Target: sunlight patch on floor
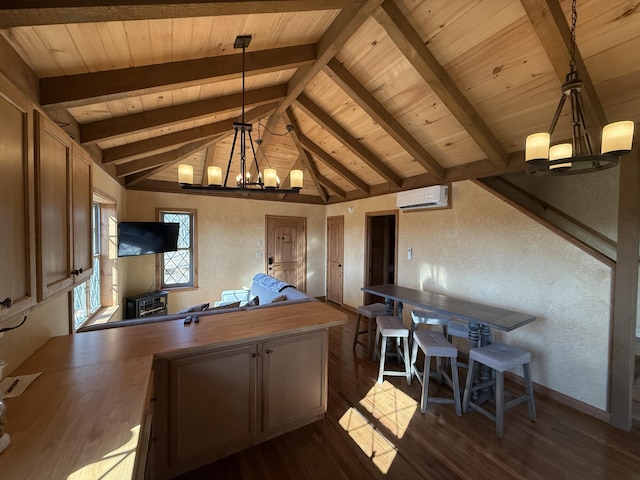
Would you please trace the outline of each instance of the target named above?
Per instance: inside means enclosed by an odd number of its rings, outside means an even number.
[[[77,480],[98,479],[100,480],[129,478],[134,469],[135,456],[140,432],[140,425],[131,429],[131,435],[128,441],[120,447],[104,455],[100,460],[86,465],[67,476],[67,480]]]
[[[373,464],[384,474],[388,472],[397,454],[397,448],[387,439],[354,407],[350,407],[340,419],[339,424],[349,435],[365,454],[371,459]]]
[[[418,403],[413,399],[387,381],[383,381],[383,383],[374,385],[360,402],[360,405],[373,415],[383,425],[398,438],[402,438],[408,427],[418,407]]]

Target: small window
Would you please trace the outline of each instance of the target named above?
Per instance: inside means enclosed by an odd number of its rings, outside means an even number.
[[[158,210],[159,221],[179,224],[178,243],[178,250],[174,252],[166,252],[159,256],[159,266],[158,271],[160,277],[158,282],[162,289],[191,288],[196,286],[195,270],[196,256],[195,228],[196,216],[195,211],[180,211]]]

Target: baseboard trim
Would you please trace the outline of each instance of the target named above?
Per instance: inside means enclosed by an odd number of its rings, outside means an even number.
[[[534,393],[556,401],[568,407],[586,414],[604,422],[610,425],[610,413],[602,410],[545,386],[538,384],[534,382]],[[505,377],[517,384],[522,385],[522,378],[511,372],[505,372]]]

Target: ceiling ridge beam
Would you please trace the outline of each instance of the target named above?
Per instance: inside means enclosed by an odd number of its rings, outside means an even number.
[[[368,195],[370,189],[369,185],[348,169],[337,160],[310,139],[302,134],[300,134],[299,137],[301,145],[310,153],[314,155],[324,162],[327,166],[340,175],[347,181],[353,185],[359,190]]]
[[[308,115],[338,140],[355,155],[359,158],[384,179],[399,188],[402,183],[402,179],[389,168],[358,140],[350,134],[329,115],[324,111],[308,97],[304,94],[300,94],[296,100],[296,104]]]
[[[343,9],[322,36],[317,45],[317,56],[315,62],[300,68],[295,72],[288,84],[288,93],[277,109],[277,113],[281,114],[290,106],[316,76],[337,53],[351,37],[367,20],[380,5],[383,0],[368,0],[352,6],[356,8]]]
[[[102,163],[106,164],[121,160],[136,158],[151,152],[169,148],[170,147],[213,136],[233,132],[233,122],[241,120],[231,118],[193,128],[159,136],[123,145],[102,150]],[[276,103],[263,105],[250,110],[246,115],[252,115],[244,120],[250,122],[262,116],[265,116],[269,114],[276,108]]]
[[[302,146],[298,135],[299,127],[293,115],[290,106],[283,114],[289,124],[293,125],[293,129],[290,133],[294,144],[299,153],[301,162],[310,175],[317,190],[324,204],[326,204],[328,200],[328,196],[320,182],[318,177],[319,175],[317,169],[313,163],[310,155]]]
[[[501,144],[470,103],[456,86],[445,70],[429,50],[420,36],[407,19],[392,0],[385,0],[379,9],[374,13],[374,17],[385,30],[394,43],[438,97],[485,154],[490,161],[499,167],[507,164],[507,154]]]
[[[147,129],[170,126],[179,123],[217,114],[228,110],[237,109],[242,106],[242,92],[221,96],[193,102],[150,110],[138,113],[110,118],[80,125],[80,144],[87,145],[141,132]],[[286,96],[286,83],[247,91],[245,95],[245,105],[250,106],[256,106],[281,100]]]
[[[529,20],[558,77],[563,84],[566,80],[566,75],[569,71],[571,43],[571,36],[570,29],[562,9],[557,0],[521,0],[522,5]],[[595,127],[593,133],[599,137],[599,131],[608,123],[606,115],[597,95],[596,90],[579,51],[576,45],[575,60],[580,79],[583,83],[582,92],[588,101],[589,107],[586,112],[590,119],[589,123]]]
[[[365,0],[289,0],[255,1],[227,0],[211,1],[191,0],[187,3],[172,1],[136,1],[134,6],[130,0],[102,0],[99,5],[69,6],[69,2],[58,0],[48,0],[24,2],[8,0],[0,8],[0,28],[8,28],[22,26],[118,21],[146,20],[211,16],[238,15],[343,9],[356,7]]]
[[[432,173],[437,178],[441,180],[444,176],[444,169],[439,163],[396,119],[337,59],[333,58],[326,66],[325,71],[330,78],[344,91],[406,151],[426,170]]]
[[[226,55],[159,64],[55,77],[40,78],[40,104],[45,107],[58,108],[68,108],[122,99],[135,95],[143,95],[203,84],[214,80],[218,81],[241,77],[243,69],[243,53]],[[250,52],[245,53],[245,75],[250,76],[307,65],[316,60],[317,44],[306,44],[297,46]]]

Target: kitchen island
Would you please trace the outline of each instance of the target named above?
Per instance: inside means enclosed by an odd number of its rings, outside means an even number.
[[[0,471],[9,478],[96,479],[167,478],[321,418],[326,409],[327,329],[344,323],[347,315],[320,302],[308,302],[250,311],[241,311],[200,317],[199,322],[186,325],[180,319],[51,338],[11,375],[42,373],[20,397],[6,400],[8,411],[7,431],[12,436],[11,444],[0,456]],[[223,422],[225,418],[232,419],[233,429]]]

